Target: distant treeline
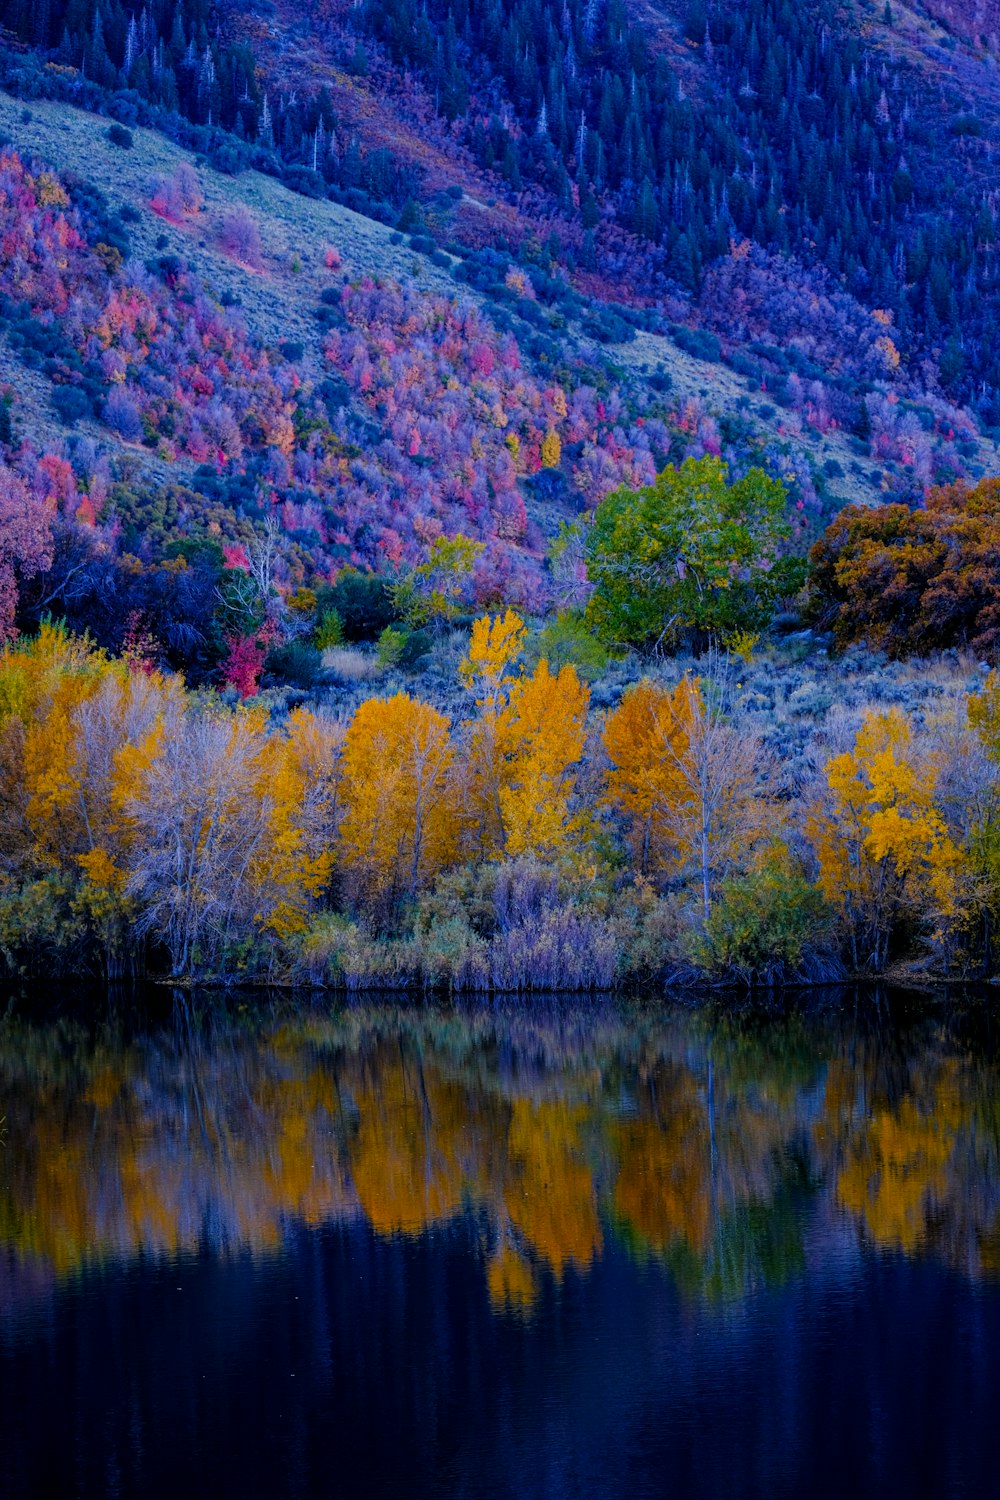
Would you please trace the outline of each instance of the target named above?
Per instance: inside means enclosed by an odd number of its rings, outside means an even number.
[[[219,23],[218,6],[206,0],[165,0],[138,8],[107,0],[44,0],[40,5],[22,0],[0,0],[0,23],[33,52],[0,51],[0,84],[26,96],[52,96],[92,108],[105,106],[122,125],[141,124],[158,127],[181,144],[204,153],[218,170],[233,173],[252,167],[280,176],[294,189],[316,198],[332,190],[355,208],[394,221],[400,207],[417,193],[419,176],[383,149],[364,149],[355,131],[341,129],[328,91],[293,97],[268,94],[249,46],[228,40]],[[33,54],[49,60],[45,68],[32,67]]]
[[[832,270],[863,303],[891,310],[903,345],[944,345],[940,375],[947,390],[975,401],[988,421],[999,420],[1000,358],[996,316],[996,207],[965,146],[983,129],[973,116],[937,119],[926,102],[924,80],[849,26],[834,1],[749,0],[739,6],[692,0],[686,17],[685,39],[702,64],[693,93],[686,75],[649,41],[648,27],[631,20],[624,0],[429,0],[367,0],[368,25],[396,58],[425,75],[449,118],[468,118],[470,142],[481,161],[516,183],[543,180],[567,210],[575,206],[589,230],[599,222],[603,204],[638,235],[663,245],[670,275],[689,292],[699,291],[704,268],[740,237]],[[487,105],[491,99],[513,104],[517,125]],[[955,154],[965,157],[966,182],[954,181]]]

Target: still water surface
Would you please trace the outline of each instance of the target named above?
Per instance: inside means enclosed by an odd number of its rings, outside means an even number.
[[[335,1011],[288,1006],[234,1013],[189,1001],[154,1021],[117,1016],[88,1027],[68,1019],[0,1021],[0,1358],[0,1496],[185,1497],[603,1497],[947,1496],[996,1494],[1000,1439],[1000,1059],[988,1001],[942,1007],[846,996],[794,1018],[761,1020],[617,1003],[531,1005],[470,1012],[368,1006]]]

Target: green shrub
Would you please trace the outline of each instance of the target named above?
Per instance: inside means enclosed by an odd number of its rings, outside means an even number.
[[[342,619],[336,609],[328,609],[320,615],[314,634],[314,642],[317,649],[321,651],[341,645],[344,639],[344,632]]]
[[[828,930],[828,914],[822,895],[808,879],[783,842],[775,840],[750,873],[725,880],[703,931],[694,946],[696,961],[710,971],[741,978],[746,982],[773,983],[798,972],[812,952],[823,944]]]
[[[0,973],[12,976],[28,973],[62,973],[81,969],[85,958],[85,936],[72,910],[72,887],[61,876],[53,874],[0,894]]]
[[[601,642],[588,628],[581,614],[574,611],[563,611],[541,629],[530,643],[527,654],[529,666],[534,667],[543,658],[547,661],[550,669],[555,675],[566,665],[572,665],[581,679],[587,682],[597,681],[606,671],[610,660],[609,653]]]
[[[377,658],[380,665],[384,668],[394,667],[400,663],[407,641],[407,632],[388,625],[379,635],[377,649]]]
[[[292,686],[308,689],[315,685],[322,673],[323,667],[320,652],[314,647],[302,641],[296,640],[274,647],[268,654],[265,665],[268,672],[281,681]]]
[[[434,637],[431,631],[426,629],[418,629],[408,631],[398,665],[407,670],[415,668],[424,657],[428,655],[434,644]]]

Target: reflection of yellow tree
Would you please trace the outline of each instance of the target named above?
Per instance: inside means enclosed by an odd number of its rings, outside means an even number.
[[[286,1065],[276,1080],[266,1074],[255,1090],[256,1103],[269,1129],[268,1149],[261,1170],[267,1198],[281,1207],[283,1215],[293,1215],[310,1225],[319,1225],[331,1217],[331,1210],[342,1206],[349,1196],[338,1152],[335,1125],[340,1123],[340,1107],[335,1078],[329,1069],[305,1063],[300,1049],[288,1048]],[[226,1138],[226,1155],[242,1157],[246,1143]],[[276,1240],[280,1238],[276,1216],[267,1225]]]
[[[560,1279],[569,1263],[585,1269],[602,1246],[592,1170],[584,1157],[581,1130],[588,1114],[585,1107],[560,1098],[537,1100],[517,1096],[513,1101],[508,1139],[509,1175],[503,1196],[511,1224],[535,1254]]]
[[[59,1274],[72,1270],[81,1258],[81,1248],[92,1239],[94,1227],[93,1210],[88,1183],[88,1157],[86,1136],[78,1131],[64,1132],[61,1121],[55,1115],[38,1119],[33,1139],[34,1171],[19,1224],[19,1249],[22,1254],[41,1258]]]
[[[490,1258],[487,1268],[487,1283],[490,1300],[494,1307],[525,1311],[533,1306],[537,1292],[537,1287],[532,1268],[526,1259],[509,1243],[501,1243]]]
[[[356,1210],[330,1139],[335,1088],[327,1070],[302,1065],[276,1072],[277,1052],[234,1060],[223,1076],[209,1054],[195,1052],[173,1060],[170,1073],[140,1073],[135,1055],[96,1053],[82,1087],[53,1099],[43,1090],[34,1099],[17,1097],[26,1142],[11,1177],[9,1210],[0,1229],[3,1241],[63,1274],[88,1261],[144,1253],[172,1255],[196,1249],[209,1219],[218,1249],[248,1245],[259,1252],[280,1245],[283,1222],[291,1215],[313,1224]]]
[[[667,1064],[659,1067],[649,1081],[647,1095],[651,1101],[649,1111],[617,1122],[612,1132],[620,1164],[614,1192],[615,1209],[653,1250],[661,1252],[681,1240],[699,1255],[707,1249],[710,1233],[710,1180],[711,1161],[708,1118],[704,1097],[692,1072],[684,1067]]]
[[[929,1211],[950,1197],[949,1171],[959,1132],[966,1118],[954,1065],[948,1065],[920,1099],[910,1093],[893,1109],[883,1107],[864,1120],[847,1146],[847,1159],[837,1178],[837,1201],[860,1218],[877,1244],[913,1252],[925,1240]]]
[[[461,1205],[463,1185],[461,1154],[465,1116],[462,1091],[419,1062],[409,1065],[401,1058],[394,1058],[373,1071],[355,1097],[360,1119],[350,1152],[352,1174],[359,1202],[374,1228],[381,1233],[417,1233],[457,1213]]]

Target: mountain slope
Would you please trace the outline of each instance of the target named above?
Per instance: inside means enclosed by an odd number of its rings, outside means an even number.
[[[562,527],[586,521],[609,490],[647,483],[664,463],[719,452],[737,475],[758,464],[786,482],[793,545],[804,549],[845,501],[920,500],[928,486],[997,472],[992,413],[995,97],[990,61],[914,9],[750,1],[747,7],[532,3],[411,13],[408,0],[218,9],[172,0],[134,26],[109,0],[90,0],[57,37],[58,3],[43,31],[0,0],[23,39],[0,42],[0,73],[21,95],[0,94],[0,131],[12,146],[0,279],[8,460],[43,499],[58,479],[60,513],[112,551],[160,567],[180,537],[217,541],[233,559],[273,520],[282,532],[275,574],[283,591],[323,588],[346,562],[380,571],[425,564],[438,537],[469,536],[479,547],[472,601],[541,610],[580,595],[579,533],[567,555]],[[555,537],[571,563],[558,578],[548,551]]]

